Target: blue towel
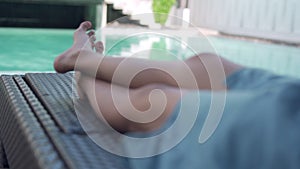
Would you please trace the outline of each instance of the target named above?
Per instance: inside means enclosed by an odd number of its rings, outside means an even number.
[[[263,70],[246,68],[239,71],[228,77],[226,81],[229,89],[227,92],[196,91],[192,91],[186,94],[180,101],[174,110],[173,114],[160,130],[150,133],[131,133],[131,137],[146,138],[158,137],[146,143],[142,140],[135,143],[124,141],[125,149],[131,157],[129,161],[132,169],[247,169],[300,169],[300,80],[287,77],[279,76]],[[212,102],[213,96],[217,105],[222,105],[224,96],[226,96],[223,108],[224,111],[215,111],[220,114],[214,115],[210,114],[215,107]],[[205,127],[213,129],[212,132],[207,134],[205,139],[201,141],[201,133]],[[211,124],[205,122],[208,118],[212,118]]]

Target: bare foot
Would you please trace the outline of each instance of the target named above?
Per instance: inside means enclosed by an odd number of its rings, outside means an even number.
[[[77,30],[75,31],[74,36],[74,42],[71,48],[67,50],[56,58],[54,62],[54,69],[59,73],[66,73],[66,72],[74,70],[74,68],[76,61],[81,49],[83,48],[86,50],[93,50],[93,44],[90,39],[95,39],[90,37],[94,36],[94,31],[89,32],[91,33],[86,34],[86,31],[92,27],[92,23],[88,21],[84,21],[86,22],[81,23]],[[86,44],[86,43],[90,43],[91,44]]]

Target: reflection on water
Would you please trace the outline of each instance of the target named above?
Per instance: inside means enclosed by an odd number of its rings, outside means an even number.
[[[223,38],[211,38],[214,45],[219,54],[231,60],[246,66],[253,67],[262,68],[267,69],[279,74],[292,75],[290,76],[300,77],[300,70],[298,67],[300,63],[300,48],[293,47],[289,46],[279,45],[260,43],[247,42],[245,41],[231,40]]]
[[[179,38],[160,34],[152,33],[145,33],[141,34],[137,34],[130,36],[125,37],[121,36],[116,37],[115,35],[107,35],[105,45],[106,43],[106,56],[112,56],[133,57],[158,60],[172,60],[181,59],[181,60],[190,56],[196,54],[196,52],[189,48],[188,44]],[[111,42],[110,39],[114,39],[114,43]]]
[[[294,76],[300,78],[300,71],[297,67],[300,63],[300,48],[288,46],[263,43],[245,41],[219,37],[209,37],[209,42],[204,38],[195,36],[182,38],[165,36],[151,33],[137,34],[139,35],[130,36],[110,34],[104,36],[106,54],[112,56],[121,56],[147,58],[158,60],[165,60],[184,59],[190,57],[196,53],[205,52],[215,52],[228,59],[247,66],[267,69],[280,74],[284,74]],[[28,29],[0,28],[0,71],[53,71],[52,62],[55,57],[69,47],[72,43],[72,34],[73,30]]]
[[[192,56],[196,53],[205,52],[212,52],[209,45],[212,45],[216,53],[232,61],[246,66],[267,69],[279,74],[294,76],[300,78],[300,69],[297,68],[300,63],[300,48],[289,46],[258,42],[243,41],[219,37],[209,37],[210,44],[208,44],[206,39],[195,37],[190,37],[186,39],[174,38],[159,36],[153,34],[151,35],[146,35],[129,37],[113,35],[106,35],[106,45],[110,47],[107,50],[107,55],[147,58],[159,60],[165,60],[184,59]],[[109,40],[114,38],[114,42]],[[197,52],[194,51],[195,47]]]

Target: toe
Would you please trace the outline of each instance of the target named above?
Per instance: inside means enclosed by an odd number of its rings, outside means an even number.
[[[90,36],[89,40],[90,38],[90,42],[95,42],[96,41],[96,37],[97,36],[94,35]]]
[[[96,42],[95,45],[95,49],[97,53],[101,53],[102,55],[104,48],[103,44],[100,40],[99,42]]]
[[[92,36],[95,35],[95,30],[92,30],[87,33],[90,38]]]
[[[92,27],[92,25],[90,21],[84,21],[86,22],[82,22],[79,27],[78,30],[79,31],[84,31],[85,32]]]
[[[95,47],[96,36],[94,35],[92,35],[89,39],[89,40],[91,44],[92,49],[96,48]]]

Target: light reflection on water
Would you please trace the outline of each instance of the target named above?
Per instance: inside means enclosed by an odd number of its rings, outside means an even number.
[[[289,46],[258,42],[242,41],[219,37],[209,37],[211,44],[215,49],[216,53],[232,61],[246,66],[267,69],[279,74],[288,75],[300,78],[300,69],[298,68],[300,64],[300,48]],[[105,38],[109,41],[106,43],[108,47],[107,55],[128,56],[128,57],[132,56],[140,51],[152,49],[152,51],[147,53],[143,52],[143,57],[160,60],[165,60],[184,59],[193,56],[195,53],[188,47],[198,46],[196,51],[205,52],[209,48],[206,40],[200,39],[196,37],[191,37],[186,40],[188,41],[183,40],[187,45],[184,44],[177,40],[171,39],[173,38],[158,37],[154,35],[146,37],[147,36],[141,37],[142,36],[128,38],[124,40],[124,36],[111,35]],[[113,43],[108,40],[110,39],[116,39],[123,41],[120,43]],[[157,52],[157,50],[168,51],[163,53]],[[148,57],[144,55],[148,53]],[[166,54],[170,53],[170,55]]]
[[[299,67],[300,63],[300,48],[290,46],[269,44],[263,43],[256,43],[243,41],[231,40],[220,38],[213,38],[213,43],[220,54],[226,58],[246,66],[267,69],[279,74],[289,75],[297,77],[300,77],[300,71]]]

